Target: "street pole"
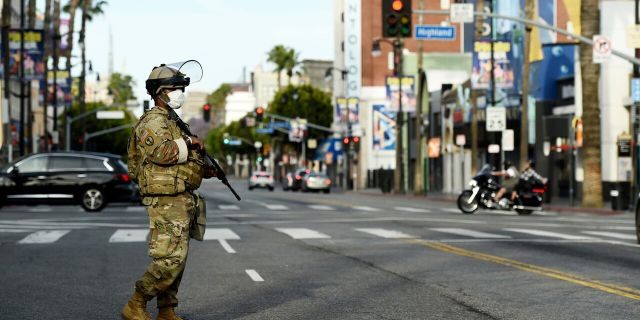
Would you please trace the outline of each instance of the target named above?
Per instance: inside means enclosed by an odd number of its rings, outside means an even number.
[[[20,42],[20,63],[19,67],[20,99],[20,119],[19,142],[19,152],[20,156],[25,156],[25,145],[24,141],[25,137],[25,102],[24,98],[25,94],[24,89],[24,40],[25,16],[24,8],[25,4],[25,0],[20,0],[20,33],[21,37]]]
[[[4,97],[3,108],[6,108],[7,112],[2,116],[6,115],[7,119],[3,119],[3,129],[5,130],[4,139],[6,154],[6,160],[8,164],[13,161],[13,150],[11,132],[11,105],[9,65],[9,59],[3,59],[4,72],[3,77],[3,82]],[[12,11],[10,6],[6,6],[2,8],[2,41],[1,45],[3,57],[8,57],[10,52],[9,45],[9,36],[11,16]],[[0,111],[4,113],[4,109]]]
[[[638,188],[640,185],[640,153],[639,155],[640,148],[636,145],[635,164],[635,190],[634,195],[638,195]],[[635,0],[635,22],[636,26],[640,24],[640,0]],[[633,78],[640,78],[640,65],[635,64],[633,71]],[[635,57],[640,59],[640,48],[635,48]],[[635,110],[636,114],[639,107],[640,109],[640,103],[635,102]],[[634,136],[633,139],[637,141],[638,136]],[[636,132],[636,135],[640,133]],[[633,116],[635,117],[635,113]],[[638,144],[638,142],[635,143]]]
[[[54,135],[58,135],[58,143],[53,145],[53,149],[58,149],[60,142],[58,130],[58,108],[57,85],[57,73],[59,66],[59,58],[58,47],[61,37],[59,33],[60,19],[60,0],[54,0],[54,27],[53,50],[52,54],[53,62],[53,126],[52,130]],[[65,149],[69,150],[68,141],[66,141],[67,145],[65,145]],[[68,129],[71,126],[67,126]]]
[[[491,104],[491,107],[495,107],[496,101],[496,94],[495,71],[495,65],[494,42],[495,42],[494,35],[494,19],[491,19],[490,34],[490,73],[491,71],[490,78]],[[502,136],[502,132],[500,132],[500,137],[497,142],[500,147],[500,152],[498,156],[496,167],[500,169],[502,157],[504,153],[501,140]],[[490,0],[490,9],[493,14],[495,0]],[[498,134],[493,133],[494,138],[493,140],[495,141]]]
[[[424,46],[423,41],[418,41],[418,94],[418,103],[416,106],[415,137],[416,141],[416,158],[414,170],[415,171],[414,188],[414,194],[418,195],[424,192],[423,179],[424,175],[422,149],[422,126],[423,128],[422,109],[424,96],[423,95],[423,88],[425,88],[422,82],[423,64],[423,58]],[[424,9],[424,1],[422,0],[418,2],[420,10]],[[419,15],[418,20],[419,24],[423,25],[423,15]],[[426,80],[426,73],[425,75],[425,82]]]
[[[528,149],[529,137],[528,130],[529,84],[530,63],[531,49],[531,39],[532,27],[528,25],[525,25],[524,53],[523,57],[524,61],[523,70],[522,99],[521,122],[520,128],[521,132],[520,139],[520,167],[524,168],[529,157]],[[534,19],[534,0],[526,0],[525,11],[527,19]]]
[[[403,74],[402,65],[402,41],[398,38],[393,42],[394,50],[394,57],[396,76],[398,80],[398,107],[396,129],[396,160],[395,179],[396,177],[395,186],[395,191],[400,194],[404,193],[404,185],[403,144],[403,120],[402,93],[402,78]]]

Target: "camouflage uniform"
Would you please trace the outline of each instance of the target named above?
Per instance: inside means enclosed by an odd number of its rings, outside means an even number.
[[[132,176],[140,186],[140,192],[150,220],[149,254],[153,260],[142,277],[135,284],[136,291],[142,294],[149,300],[156,296],[159,308],[176,306],[178,302],[177,297],[178,288],[185,268],[189,243],[189,228],[194,217],[197,200],[194,190],[199,187],[204,175],[204,164],[202,155],[195,150],[189,150],[183,137],[185,133],[180,130],[173,120],[169,119],[169,114],[174,111],[155,107],[144,114],[134,129],[134,134],[129,143],[129,165]]]

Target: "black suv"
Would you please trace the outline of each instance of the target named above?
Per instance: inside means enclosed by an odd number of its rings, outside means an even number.
[[[127,166],[118,155],[98,153],[78,152],[53,152],[30,155],[0,169],[0,205],[9,204],[79,204],[87,211],[101,211],[108,202],[139,202],[139,194],[137,186],[132,182],[128,174]]]

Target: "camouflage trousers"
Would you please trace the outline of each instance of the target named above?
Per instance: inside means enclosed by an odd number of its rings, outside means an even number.
[[[146,197],[143,202],[147,207],[147,211],[150,221],[149,254],[153,259],[143,276],[135,283],[136,291],[144,295],[150,300],[156,296],[158,307],[178,306],[177,294],[185,267],[188,253],[189,241],[189,227],[195,213],[196,203],[192,194],[186,192],[173,196]]]

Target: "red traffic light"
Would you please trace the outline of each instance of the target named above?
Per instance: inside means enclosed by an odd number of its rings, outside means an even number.
[[[354,143],[359,143],[360,142],[360,138],[358,137],[354,137],[353,139]]]
[[[264,108],[262,107],[258,107],[258,109],[257,107],[255,111],[256,113],[257,114],[263,114],[264,112]]]
[[[404,5],[403,1],[399,0],[394,0],[392,4],[392,7],[394,11],[399,12],[403,10]]]
[[[209,111],[211,110],[211,106],[209,104],[205,104],[203,107],[204,112],[205,111]]]
[[[343,139],[343,143],[345,144],[349,144],[349,142],[350,142],[348,137],[346,137]]]

